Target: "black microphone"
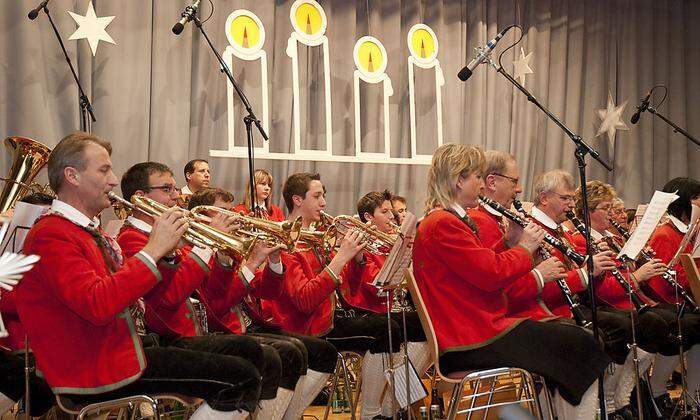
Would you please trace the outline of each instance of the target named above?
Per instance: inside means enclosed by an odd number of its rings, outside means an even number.
[[[646,111],[649,105],[650,99],[652,93],[651,89],[642,100],[641,105],[637,106],[637,110],[633,115],[631,118],[631,123],[636,125],[638,121],[642,112]]]
[[[487,44],[477,56],[473,59],[464,67],[459,71],[458,76],[459,80],[465,81],[471,76],[474,69],[480,64],[481,64],[488,55],[495,47],[498,42],[511,27],[511,25],[497,34],[497,36],[487,43]]]
[[[29,12],[27,16],[31,20],[32,20],[36,19],[41,9],[42,9],[47,5],[50,0],[43,0],[40,5]]]
[[[184,27],[188,22],[192,21],[195,17],[195,15],[199,8],[200,0],[196,0],[191,6],[187,6],[181,14],[182,18],[173,26],[172,31],[175,35],[179,35],[183,31]]]

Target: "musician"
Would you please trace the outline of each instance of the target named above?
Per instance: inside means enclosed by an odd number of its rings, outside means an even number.
[[[245,293],[222,294],[215,288],[209,291],[209,284],[204,284],[203,296],[210,296],[207,300],[207,316],[209,320],[210,330],[227,333],[240,333],[244,331],[248,334],[265,337],[277,341],[282,340],[298,346],[302,354],[303,362],[299,369],[301,376],[294,390],[294,396],[286,411],[282,413],[286,419],[300,419],[304,411],[313,401],[319,392],[327,382],[328,377],[333,373],[337,360],[337,350],[332,344],[325,340],[310,336],[285,332],[275,323],[269,311],[263,310],[263,304],[277,298],[281,292],[281,279],[276,279],[272,293],[261,290],[262,282],[250,282],[250,287],[246,288]],[[233,195],[227,191],[216,188],[204,188],[193,195],[189,203],[190,209],[200,205],[210,205],[230,211],[234,210]],[[241,323],[237,313],[241,313],[245,322]],[[237,308],[238,312],[232,312],[231,308]],[[258,267],[257,276],[262,270]]]
[[[351,350],[363,353],[362,382],[361,390],[362,398],[362,419],[370,419],[381,414],[381,398],[385,383],[384,368],[387,364],[390,337],[386,317],[370,313],[357,314],[347,303],[336,301],[342,298],[342,293],[335,293],[340,288],[347,287],[347,276],[362,274],[355,272],[357,267],[348,265],[353,259],[362,270],[365,263],[362,251],[364,247],[360,233],[353,230],[342,238],[338,250],[328,255],[323,247],[313,243],[305,244],[306,249],[282,253],[282,259],[286,268],[281,296],[273,302],[271,308],[275,318],[285,331],[327,338],[339,350]],[[303,229],[309,229],[312,223],[320,223],[326,203],[324,187],[319,174],[298,173],[290,175],[283,186],[283,196],[291,221],[301,216]],[[390,325],[391,331],[391,342],[399,343],[399,326],[393,320]],[[398,351],[399,344],[395,344],[394,351]]]
[[[185,205],[193,193],[194,193],[200,189],[209,186],[211,175],[210,169],[208,161],[201,159],[192,159],[184,166],[184,173],[186,184],[181,190],[180,195],[180,199]]]
[[[548,320],[558,318],[543,304],[541,296],[544,288],[548,289],[546,293],[561,293],[553,280],[566,278],[564,267],[563,263],[556,257],[551,257],[547,259],[536,258],[539,262],[536,267],[520,279],[508,285],[504,290],[508,299],[508,315],[512,317],[524,317],[534,320]],[[507,208],[511,207],[516,196],[523,191],[519,182],[519,172],[516,160],[512,155],[499,151],[489,150],[484,153],[486,165],[484,173],[484,186],[483,195]],[[490,206],[483,203],[477,207],[468,210],[469,215],[476,225],[479,231],[479,237],[483,246],[491,248],[498,252],[506,251],[505,235],[506,223],[502,214]],[[580,283],[578,275],[574,274],[569,280],[571,289]]]
[[[395,195],[391,197],[392,212],[393,210],[395,220],[397,225],[401,226],[403,222],[407,209],[406,200],[403,196]]]
[[[52,204],[50,213],[36,222],[25,240],[24,253],[40,255],[40,260],[17,287],[17,307],[36,358],[38,368],[55,393],[67,395],[76,402],[83,403],[141,394],[172,393],[201,398],[207,401],[193,414],[192,419],[228,419],[243,418],[256,407],[260,390],[260,375],[254,365],[242,358],[188,349],[147,345],[137,333],[134,315],[141,311],[138,300],[164,281],[163,272],[170,270],[161,262],[177,245],[188,224],[182,212],[170,209],[156,219],[146,245],[133,257],[123,258],[115,241],[102,234],[96,216],[111,204],[107,194],[117,185],[110,158],[111,144],[88,133],[76,132],[62,139],[53,150],[48,162],[49,183],[59,196]]]
[[[679,177],[668,181],[663,188],[664,192],[676,193],[679,197],[668,206],[668,219],[659,224],[647,244],[653,249],[655,256],[665,264],[669,263],[676,253],[688,229],[693,205],[700,205],[700,183],[696,179]],[[687,386],[691,395],[696,395],[695,391],[700,389],[700,346],[697,345],[700,333],[699,316],[686,307],[681,321],[684,349],[689,349],[686,356],[687,364]],[[651,383],[653,393],[658,405],[665,407],[674,407],[665,388],[666,381],[675,367],[678,363],[678,357],[656,357]],[[661,306],[668,309],[667,313],[673,314],[666,321],[676,322],[676,302],[683,303],[683,298],[677,298],[675,289],[658,275],[641,284],[644,291],[658,301],[662,302]],[[691,293],[687,277],[682,265],[678,263],[672,267],[676,273],[675,279],[687,293]],[[692,252],[692,242],[682,251],[688,253]]]
[[[509,225],[506,239],[512,247],[499,253],[483,246],[479,238],[478,229],[464,208],[476,207],[478,198],[483,189],[484,155],[480,148],[458,144],[445,144],[435,151],[428,174],[426,216],[419,225],[413,249],[413,267],[417,283],[437,337],[441,370],[446,373],[506,366],[519,367],[544,376],[549,385],[556,387],[555,400],[558,414],[563,418],[593,418],[597,399],[596,377],[603,372],[610,360],[600,349],[589,333],[575,326],[531,321],[523,318],[511,318],[506,315],[506,305],[501,290],[533,269],[533,255],[539,247],[544,235],[543,229],[531,222],[524,230],[516,225]]]
[[[627,213],[624,202],[621,198],[617,197],[613,200],[610,216],[610,219],[615,221],[619,226],[626,230],[629,230],[629,224],[627,218]],[[615,226],[611,225],[607,230],[615,235],[620,238],[623,238],[622,232],[618,231],[618,230]]]
[[[233,209],[237,212],[241,212],[248,215],[254,215],[268,220],[277,221],[284,221],[286,218],[281,209],[272,203],[273,176],[266,169],[257,169],[254,173],[255,191],[256,189],[256,204],[258,208],[257,214],[253,212],[253,208],[250,197],[250,180],[246,185],[244,196],[244,202],[238,205]]]
[[[355,275],[346,277],[348,288],[343,290],[345,301],[353,307],[364,311],[368,311],[386,316],[387,312],[391,313],[391,317],[400,325],[401,340],[408,343],[407,354],[420,377],[431,365],[430,349],[418,315],[414,310],[402,312],[394,312],[391,307],[387,308],[387,297],[378,295],[378,289],[372,283],[380,271],[386,260],[386,256],[377,254],[364,250],[363,254],[365,269],[355,268],[361,275]],[[391,235],[397,234],[391,199],[395,197],[387,190],[370,192],[361,197],[357,204],[357,212],[361,222],[368,224],[380,232]],[[392,398],[386,394],[382,406],[382,416],[391,417],[393,413],[392,406]],[[393,290],[388,298],[390,303],[396,299],[407,299],[395,296]],[[406,338],[403,337],[403,315],[406,319]],[[388,253],[391,248],[387,248],[382,250]],[[349,264],[356,264],[354,260]]]
[[[182,247],[166,261],[175,269],[175,274],[169,277],[167,271],[163,272],[165,281],[145,296],[145,318],[147,328],[159,334],[166,345],[242,357],[252,361],[263,377],[260,408],[256,415],[271,419],[280,419],[292,397],[293,391],[302,370],[303,356],[300,350],[292,343],[267,337],[240,335],[243,331],[239,328],[226,334],[208,334],[201,322],[201,313],[196,311],[189,297],[196,291],[201,303],[206,307],[215,305],[214,300],[226,296],[234,295],[241,296],[253,285],[261,285],[262,290],[272,289],[278,291],[283,269],[279,257],[279,247],[271,247],[261,242],[253,250],[244,265],[220,251],[215,253],[210,249],[198,247]],[[168,207],[176,206],[178,195],[172,171],[165,165],[155,162],[143,162],[130,167],[121,178],[121,185],[125,200],[130,200],[134,196],[142,196]],[[135,254],[148,242],[153,219],[142,212],[135,211],[126,220],[117,240],[127,258]],[[210,226],[224,232],[230,232],[233,219],[219,213],[213,216]],[[238,321],[239,312],[232,312],[236,305],[224,303],[227,314]],[[255,276],[258,266],[266,260],[272,261],[266,270],[262,270]],[[248,349],[258,349],[256,343],[263,347],[263,353],[248,354]]]
[[[661,307],[639,289],[639,284],[665,271],[666,267],[659,259],[652,259],[630,273],[623,265],[619,265],[618,270],[642,305],[648,305],[644,310],[634,314],[635,318],[635,333],[639,348],[638,352],[639,356],[640,374],[644,373],[649,367],[652,361],[651,353],[660,353],[664,355],[678,354],[678,347],[670,332],[677,330],[673,312]],[[623,240],[609,231],[612,210],[617,196],[613,187],[600,181],[589,181],[587,185],[587,194],[590,211],[591,229],[591,238],[596,246],[602,243],[610,243],[615,248],[622,246]],[[627,314],[636,309],[625,289],[611,272],[606,272],[597,281],[596,296],[600,305],[614,308]],[[626,411],[634,384],[634,372],[629,368],[629,374],[624,373],[624,368],[612,375],[617,381],[616,390],[610,400],[619,411]],[[578,252],[586,253],[585,235],[578,231],[571,237]],[[583,218],[583,206],[582,193],[580,187],[575,192],[575,212],[577,217]],[[632,368],[631,353],[627,361],[627,366]]]

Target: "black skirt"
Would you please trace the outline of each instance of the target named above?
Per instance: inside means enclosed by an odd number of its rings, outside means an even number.
[[[458,371],[479,370],[503,367],[521,368],[544,377],[549,387],[557,388],[564,399],[573,405],[579,404],[584,393],[604,371],[611,361],[610,357],[604,352],[600,344],[595,341],[591,332],[572,324],[557,322],[541,322],[526,320],[499,339],[485,346],[476,349],[463,351],[448,351],[440,357],[440,369],[445,374]]]

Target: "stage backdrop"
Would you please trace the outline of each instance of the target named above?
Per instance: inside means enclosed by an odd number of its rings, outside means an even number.
[[[354,44],[366,34],[380,39],[386,50],[386,71],[393,89],[385,115],[382,87],[360,82],[361,148],[370,152],[384,152],[385,123],[389,125],[391,157],[411,157],[407,33],[413,25],[423,22],[433,29],[439,42],[438,58],[446,83],[441,87],[443,139],[514,153],[518,160],[527,199],[536,173],[555,168],[576,171],[572,145],[562,132],[491,68],[481,65],[466,84],[456,78],[457,71],[474,56],[473,47],[484,44],[504,26],[517,22],[526,30],[522,43],[504,55],[504,66],[510,73],[521,48],[533,54],[525,85],[574,131],[600,150],[603,158],[615,164],[611,174],[589,159],[589,178],[612,182],[630,206],[645,201],[672,176],[700,176],[698,148],[646,113],[635,127],[628,122],[640,97],[652,84],[667,84],[670,97],[660,110],[694,134],[700,135],[700,49],[700,2],[655,0],[546,1],[372,0],[320,0],[326,15],[330,73],[333,155],[355,155]],[[182,166],[194,156],[211,160],[213,184],[232,190],[241,199],[248,167],[244,158],[210,157],[210,150],[228,149],[227,84],[203,38],[189,24],[179,37],[170,32],[187,0],[93,0],[97,17],[116,16],[106,29],[117,45],[101,41],[94,57],[86,39],[68,40],[78,26],[67,10],[85,16],[87,0],[53,0],[48,4],[98,116],[93,133],[112,141],[117,176],[134,163],[147,160],[161,161],[174,168],[178,181],[183,182]],[[28,136],[51,146],[79,126],[77,90],[45,15],[32,22],[25,15],[40,0],[2,1],[0,36],[0,109],[0,134]],[[291,152],[294,146],[292,58],[286,53],[292,29],[289,0],[214,0],[214,14],[204,25],[220,53],[229,45],[225,30],[226,19],[236,8],[255,12],[264,27],[268,82],[270,151]],[[283,160],[256,160],[256,166],[270,169],[275,177],[275,202],[282,203],[279,191],[286,175],[298,171],[319,171],[327,188],[329,213],[353,213],[357,197],[370,190],[387,188],[408,198],[410,209],[422,212],[427,166],[386,163],[326,162]],[[301,146],[314,149],[326,145],[326,104],[323,48],[297,44]],[[437,143],[435,70],[415,68],[416,138],[418,153],[430,154]],[[261,118],[261,62],[233,59],[233,70]],[[600,122],[596,110],[606,108],[609,91],[616,107],[629,100],[622,117],[631,130],[617,130],[614,146],[606,135],[595,137]],[[496,48],[499,52],[514,40],[518,31],[511,31]],[[236,145],[243,145],[245,133],[240,122],[234,132]],[[0,175],[7,173],[10,158],[4,149]],[[212,11],[209,1],[201,1],[204,18]],[[240,121],[240,109],[236,98],[233,117]]]

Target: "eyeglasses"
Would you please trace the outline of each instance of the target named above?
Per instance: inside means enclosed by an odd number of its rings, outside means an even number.
[[[574,197],[571,195],[564,195],[556,193],[552,193],[555,195],[561,200],[565,202],[574,201]]]
[[[514,185],[518,185],[519,181],[519,178],[513,177],[512,177],[498,173],[491,173],[494,175],[505,178],[511,181]]]
[[[161,190],[165,193],[167,194],[171,194],[173,192],[180,192],[179,187],[178,189],[175,185],[171,185],[165,184],[167,185],[155,186],[151,186],[150,185],[149,190]]]

